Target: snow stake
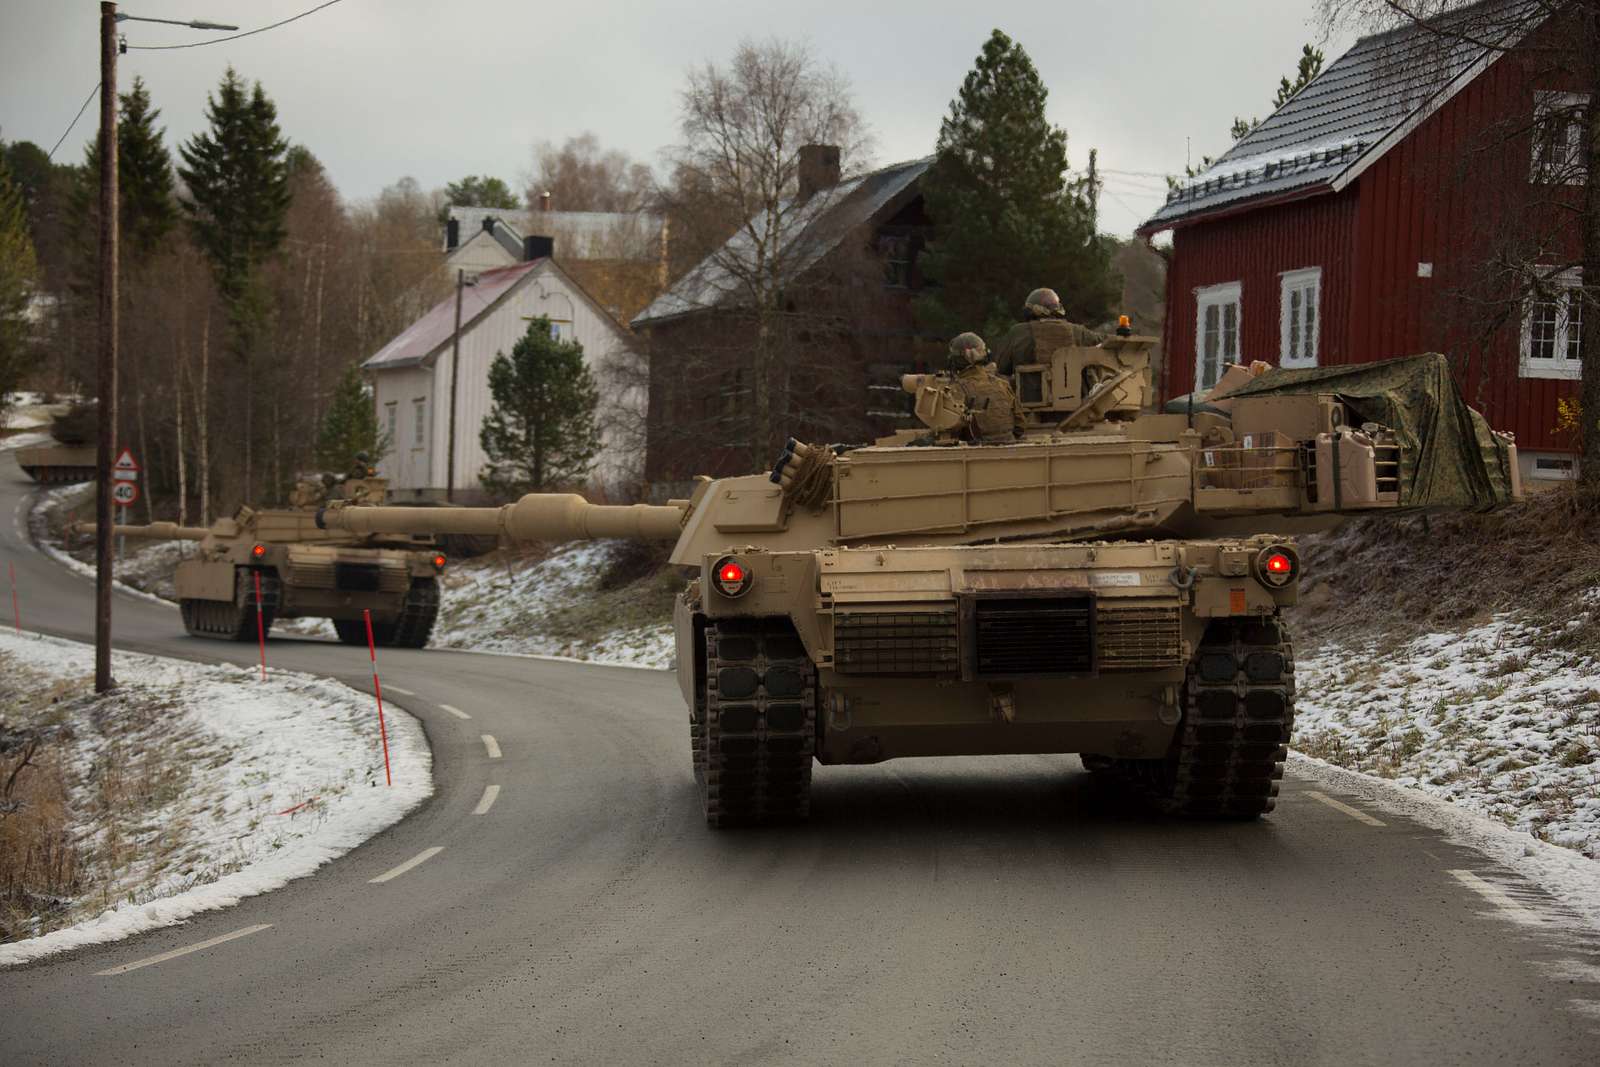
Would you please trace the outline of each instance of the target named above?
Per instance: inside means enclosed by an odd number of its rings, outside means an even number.
[[[260,659],[261,681],[266,682],[265,645],[265,631],[263,623],[263,610],[261,600],[261,580],[259,571],[253,571],[255,591],[255,599],[258,629],[258,642],[260,649]]]
[[[363,609],[363,613],[369,645],[369,655],[372,664],[375,698],[376,698],[384,758],[387,785],[392,786],[392,779],[381,695],[381,687],[376,666],[375,645],[369,609]]]
[[[17,591],[14,561],[8,561],[8,566],[14,615],[14,622],[17,635],[21,636],[20,619],[20,611]]]

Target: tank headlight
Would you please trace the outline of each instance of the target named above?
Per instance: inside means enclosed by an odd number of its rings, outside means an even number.
[[[727,556],[717,561],[712,576],[714,585],[718,592],[729,598],[736,598],[746,594],[753,583],[753,575],[748,565],[735,557]]]
[[[1256,557],[1254,569],[1256,578],[1263,584],[1271,588],[1283,588],[1298,577],[1299,565],[1297,554],[1287,546],[1271,546],[1262,550]]]
[[[441,571],[446,567],[447,559],[444,554],[440,553],[434,555],[431,560],[433,565],[437,571]]]
[[[255,544],[251,550],[252,557],[257,560],[263,559],[266,554],[266,547],[261,544]]]

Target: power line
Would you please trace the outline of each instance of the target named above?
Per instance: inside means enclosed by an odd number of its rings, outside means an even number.
[[[70,124],[47,155],[47,160],[52,160],[55,152],[70,134],[89,104],[95,97],[101,89],[101,83],[97,82]]]
[[[326,0],[326,2],[299,14],[260,28],[220,38],[183,44],[160,46],[142,46],[130,45],[126,47],[130,50],[170,50],[203,47],[235,40],[261,33],[289,24],[340,2],[340,0]]]

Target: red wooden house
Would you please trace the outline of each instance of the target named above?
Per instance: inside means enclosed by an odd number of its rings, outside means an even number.
[[[1418,25],[1363,39],[1207,170],[1180,185],[1138,232],[1144,237],[1171,230],[1173,249],[1167,287],[1165,395],[1172,396],[1212,384],[1224,363],[1260,359],[1287,367],[1347,364],[1438,350],[1451,355],[1466,397],[1498,428],[1515,431],[1526,477],[1570,478],[1576,469],[1572,443],[1557,428],[1557,398],[1576,395],[1579,373],[1578,226],[1561,220],[1581,199],[1586,173],[1579,134],[1584,98],[1572,92],[1549,59],[1561,27],[1549,22],[1490,48]],[[1491,0],[1467,13],[1520,12],[1527,2]],[[1518,241],[1533,246],[1520,273],[1506,258]],[[1542,279],[1533,297],[1524,283],[1530,275]]]

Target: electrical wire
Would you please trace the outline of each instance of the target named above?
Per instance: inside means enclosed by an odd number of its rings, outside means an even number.
[[[326,2],[301,13],[266,26],[225,37],[183,44],[160,46],[147,46],[127,45],[128,50],[171,50],[210,46],[247,37],[283,26],[308,16],[340,2],[340,0],[326,0]]]
[[[69,135],[91,102],[99,92],[101,88],[101,83],[97,82],[72,121],[47,155],[47,159],[53,161],[54,154]]]

